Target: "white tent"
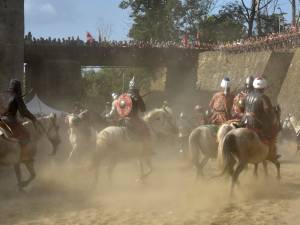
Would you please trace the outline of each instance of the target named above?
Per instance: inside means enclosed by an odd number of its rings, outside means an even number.
[[[39,97],[35,94],[33,98],[27,103],[26,104],[27,107],[31,113],[36,114],[42,114],[47,115],[51,113],[55,113],[56,115],[61,116],[62,114],[66,114],[64,112],[54,109],[43,102],[41,101]]]

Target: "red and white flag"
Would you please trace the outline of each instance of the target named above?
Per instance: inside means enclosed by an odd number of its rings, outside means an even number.
[[[197,32],[196,36],[195,45],[196,47],[200,47],[200,32]]]
[[[183,37],[181,42],[184,47],[188,47],[188,43],[189,45],[188,41],[189,37],[187,33],[186,33]]]
[[[87,32],[86,35],[87,43],[92,44],[94,41],[94,39],[90,32]]]

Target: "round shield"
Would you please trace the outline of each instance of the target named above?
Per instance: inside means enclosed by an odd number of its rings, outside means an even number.
[[[115,106],[120,117],[125,117],[129,115],[132,110],[132,100],[129,94],[125,93],[121,95],[120,95],[115,104]]]

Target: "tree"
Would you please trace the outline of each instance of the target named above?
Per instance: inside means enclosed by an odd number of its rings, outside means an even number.
[[[127,90],[129,81],[133,76],[135,76],[142,92],[148,92],[149,90],[150,84],[154,76],[154,73],[150,72],[152,70],[146,70],[142,68],[104,68],[97,71],[93,70],[84,70],[82,73],[83,80],[82,78],[83,91],[81,97],[81,102],[85,102],[87,107],[91,108],[98,111],[101,109],[97,108],[103,106],[107,101],[111,101],[111,93],[116,92],[120,94]],[[123,75],[125,79],[123,84]]]
[[[267,1],[259,0],[251,0],[250,6],[248,7],[245,2],[245,0],[241,0],[242,5],[244,9],[243,12],[243,14],[245,18],[248,25],[248,37],[254,36],[253,35],[253,30],[255,18],[257,17],[257,14],[260,14],[260,11],[266,8],[270,3],[274,1],[275,0],[265,0]]]
[[[203,22],[212,10],[215,5],[216,1],[214,0],[185,0],[182,7],[183,15],[182,21],[181,25],[184,31],[190,34],[195,34],[199,31],[200,27],[203,23]]]
[[[243,9],[241,5],[236,2],[232,2],[227,4],[223,6],[217,14],[206,17],[199,25],[199,29],[200,33],[201,41],[206,42],[213,42],[215,43],[220,41],[223,42],[231,41],[246,37],[245,20],[241,11]]]
[[[129,37],[130,37],[136,40],[143,40],[143,41],[152,39],[165,41],[168,40],[178,40],[179,34],[179,26],[182,10],[182,5],[180,0],[123,0],[119,6],[123,9],[131,8],[131,12],[130,17],[133,18],[133,24],[129,32]]]

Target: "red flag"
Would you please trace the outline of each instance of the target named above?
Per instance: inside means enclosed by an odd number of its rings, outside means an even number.
[[[94,39],[90,32],[88,32],[86,33],[87,43],[92,44],[94,41]]]
[[[181,41],[184,47],[188,47],[188,40],[189,38],[187,32],[183,37],[182,41]]]

